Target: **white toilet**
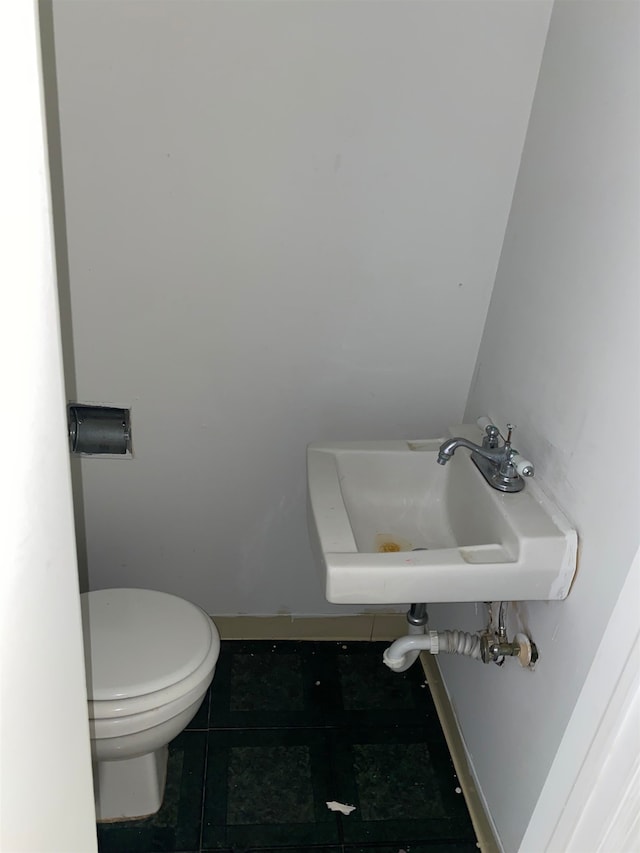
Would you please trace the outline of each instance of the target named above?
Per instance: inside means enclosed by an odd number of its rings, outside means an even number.
[[[143,589],[104,589],[81,595],[96,814],[99,821],[130,819],[150,815],[160,809],[164,792],[169,741],[176,737],[194,717],[212,680],[220,648],[219,634],[212,620],[199,607],[173,595]]]

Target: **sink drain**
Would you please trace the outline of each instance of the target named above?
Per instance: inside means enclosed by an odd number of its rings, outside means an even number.
[[[395,542],[391,541],[386,541],[378,545],[378,553],[387,553],[400,552],[401,548],[399,544]]]

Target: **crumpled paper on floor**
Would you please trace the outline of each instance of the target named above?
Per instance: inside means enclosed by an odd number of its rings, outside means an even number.
[[[345,815],[349,815],[353,811],[355,810],[355,806],[345,804],[334,801],[327,801],[326,804],[330,810],[340,812]]]

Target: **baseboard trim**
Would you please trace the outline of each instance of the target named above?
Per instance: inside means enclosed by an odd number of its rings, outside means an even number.
[[[420,659],[435,706],[464,796],[478,841],[481,853],[503,853],[502,848],[497,839],[472,773],[461,733],[437,664],[432,655],[427,652],[421,652]]]
[[[329,617],[253,616],[212,616],[222,639],[267,640],[311,640],[328,641],[351,640],[374,641],[393,640],[406,633],[406,615],[401,613],[374,613],[369,614]]]

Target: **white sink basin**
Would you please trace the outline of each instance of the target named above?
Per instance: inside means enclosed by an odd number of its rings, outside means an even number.
[[[446,467],[435,462],[443,438],[417,442],[395,441],[318,443],[309,445],[307,453],[310,540],[325,580],[327,600],[334,603],[385,604],[420,602],[563,599],[567,596],[576,566],[577,536],[564,517],[530,479],[524,491],[507,495],[490,487],[472,462],[468,451],[460,447]],[[481,432],[467,424],[450,432],[481,443]]]

